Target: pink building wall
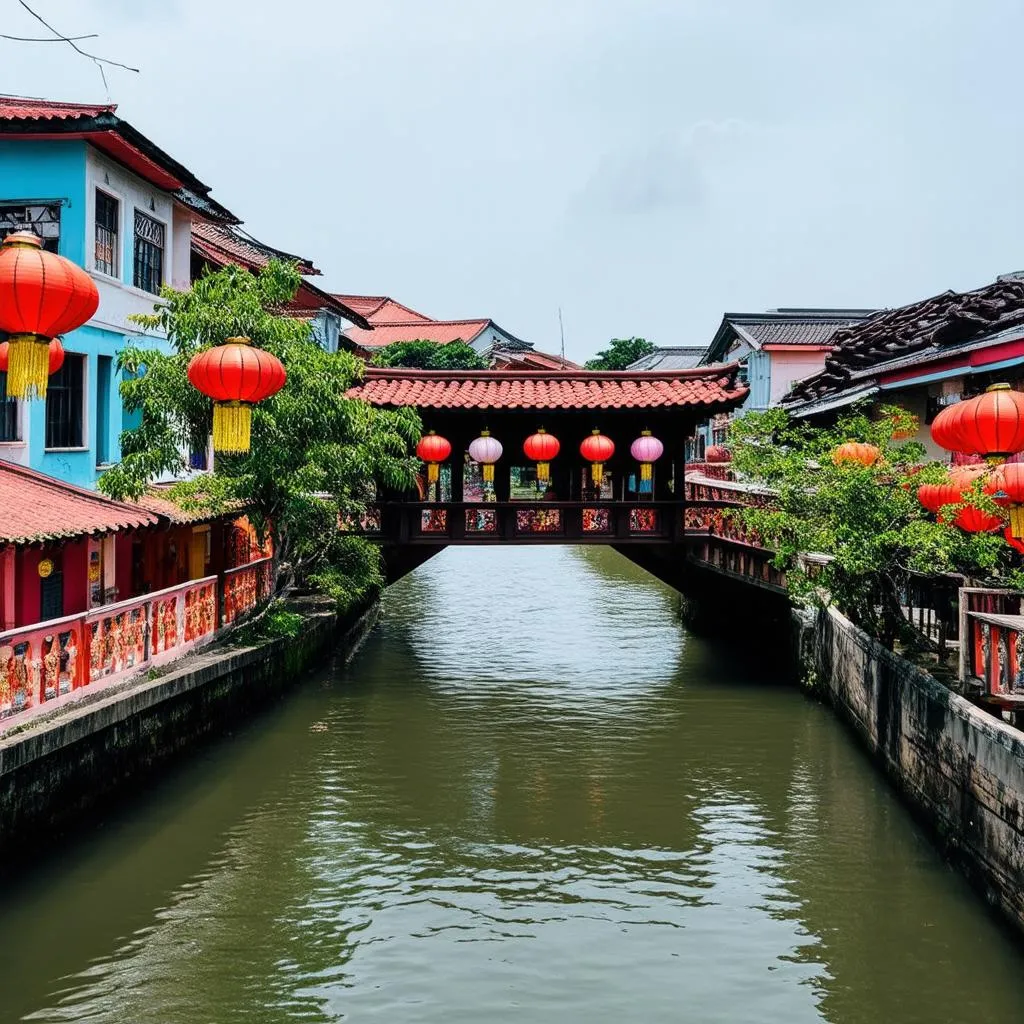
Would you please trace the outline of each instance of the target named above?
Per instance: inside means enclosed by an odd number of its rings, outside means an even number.
[[[820,371],[824,366],[827,351],[801,348],[792,350],[775,350],[770,352],[771,364],[770,394],[769,399],[771,405],[775,406],[790,389],[794,383]]]

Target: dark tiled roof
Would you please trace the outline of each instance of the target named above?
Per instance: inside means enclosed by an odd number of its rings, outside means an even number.
[[[157,516],[143,508],[113,501],[98,493],[82,489],[29,469],[0,461],[0,506],[4,511],[0,518],[0,543],[25,544],[155,525],[158,521]]]
[[[633,370],[669,370],[693,368],[699,364],[705,351],[704,347],[677,346],[659,348],[635,361],[628,369]]]
[[[192,248],[210,262],[220,266],[235,263],[249,270],[263,269],[272,258],[298,263],[299,272],[306,276],[319,276],[320,272],[308,259],[273,248],[232,226],[201,221],[195,221],[192,226]]]
[[[725,366],[661,373],[589,371],[584,370],[540,371],[499,370],[479,371],[429,371],[368,368],[363,382],[348,394],[376,405],[433,408],[550,410],[555,409],[602,409],[672,407],[696,407],[704,414],[736,408],[746,397],[748,389],[736,380],[738,366],[734,363]]]
[[[850,320],[803,320],[794,319],[784,321],[747,323],[742,325],[743,330],[763,346],[772,344],[817,346],[830,344],[837,330],[850,324]]]
[[[970,292],[949,291],[896,309],[881,311],[860,323],[838,331],[833,337],[834,348],[822,371],[796,384],[783,401],[788,406],[820,400],[854,386],[862,386],[873,369],[899,361],[901,365],[910,365],[973,341],[979,343],[1011,328],[1024,325],[1024,280],[1002,280]]]
[[[835,333],[839,330],[861,321],[872,314],[873,310],[817,308],[802,308],[794,307],[755,313],[725,313],[713,339],[703,357],[703,362],[712,363],[725,358],[735,339],[740,338],[754,348],[760,348],[766,345],[832,345]]]

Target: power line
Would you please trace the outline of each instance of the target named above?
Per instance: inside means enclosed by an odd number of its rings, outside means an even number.
[[[98,38],[97,33],[71,37],[22,37],[0,33],[0,38],[13,41],[36,43],[41,43],[64,42],[77,41],[94,38]]]
[[[70,37],[58,31],[40,15],[24,0],[18,0],[19,4],[34,18],[53,34],[55,42],[65,42],[81,55],[93,61],[100,72],[109,100],[109,88],[103,66],[104,64],[120,68],[135,73],[139,73],[139,69],[119,62],[100,57],[84,50],[78,46],[76,40],[86,38],[82,36]]]

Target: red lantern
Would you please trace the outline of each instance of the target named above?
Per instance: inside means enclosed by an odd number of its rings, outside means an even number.
[[[960,499],[959,492],[952,493],[952,485],[945,483],[928,483],[920,486],[917,493],[918,500],[923,507],[933,514],[937,514],[944,505],[958,503]]]
[[[543,428],[539,428],[538,432],[528,437],[523,446],[526,457],[536,462],[537,476],[538,482],[547,482],[550,478],[550,462],[558,455],[560,448],[560,442],[552,435],[547,433]]]
[[[950,470],[948,475],[950,482],[964,490],[972,489],[975,484],[987,477],[991,468],[988,464],[983,463],[958,466]]]
[[[591,477],[595,486],[600,487],[604,478],[604,463],[614,456],[615,446],[612,440],[601,433],[599,429],[594,429],[591,435],[580,444],[580,452],[583,458],[591,462]]]
[[[991,514],[971,505],[967,505],[958,512],[954,520],[954,525],[967,532],[976,533],[990,532],[1003,526],[1003,520],[999,517]]]
[[[704,459],[708,463],[727,463],[731,461],[731,453],[726,447],[718,445],[712,445],[706,449]]]
[[[846,442],[835,449],[832,458],[836,465],[855,462],[867,467],[874,465],[880,457],[881,453],[878,447],[871,444],[856,442]]]
[[[1013,535],[1011,526],[1007,526],[1004,531],[1004,539],[1009,546],[1019,553],[1024,554],[1024,541],[1016,539]]]
[[[213,441],[214,451],[231,453],[246,452],[250,447],[252,405],[276,394],[285,384],[287,377],[285,368],[275,356],[251,345],[250,339],[243,337],[231,337],[223,344],[203,351],[192,358],[187,371],[189,379],[195,388],[214,400]]]
[[[65,351],[59,339],[50,340],[48,353],[49,365],[49,375],[51,376],[61,368],[65,359]],[[9,360],[9,342],[0,342],[0,372],[7,372]]]
[[[1012,463],[1001,466],[994,472],[991,481],[985,488],[986,492],[991,495],[997,504],[1008,509],[1009,515],[1009,529],[1013,538],[1018,539],[1024,538],[1024,464]]]
[[[451,454],[452,448],[450,441],[432,431],[420,439],[416,449],[418,457],[427,464],[428,474],[428,484],[435,484],[439,478],[439,464],[445,462]]]
[[[1024,394],[1012,390],[1008,384],[996,384],[989,387],[984,394],[962,402],[941,412],[932,425],[932,437],[937,444],[950,450],[977,453],[990,462],[1002,462],[1011,454],[1024,450]]]
[[[49,342],[57,336],[78,328],[95,314],[99,303],[98,290],[91,277],[71,261],[43,249],[41,239],[29,232],[17,232],[7,236],[0,248],[0,329],[9,334],[7,395],[19,398],[45,398],[50,365]]]

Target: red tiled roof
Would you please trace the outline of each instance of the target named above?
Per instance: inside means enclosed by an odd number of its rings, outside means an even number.
[[[749,389],[736,381],[738,363],[663,373],[591,371],[533,371],[511,370],[467,371],[432,371],[367,367],[363,382],[347,394],[378,406],[412,406],[423,408],[508,409],[585,409],[610,408],[699,407],[702,413],[730,410],[743,402]]]
[[[96,105],[69,103],[13,96],[0,96],[0,119],[9,120],[63,120],[81,117],[95,117],[105,113],[115,113],[117,104]]]
[[[262,269],[274,258],[297,262],[300,273],[307,276],[315,276],[321,273],[308,259],[273,248],[243,233],[239,230],[228,226],[197,220],[192,225],[192,248],[210,262],[218,266],[234,263],[250,270]]]
[[[385,302],[389,301],[387,296],[372,296],[354,295],[335,293],[335,297],[363,315],[368,317]]]
[[[4,511],[0,518],[0,543],[23,544],[156,525],[159,519],[152,512],[138,507],[113,501],[97,493],[79,488],[23,467],[0,461],[0,506]]]
[[[352,327],[345,332],[347,337],[356,344],[365,348],[378,348],[398,342],[420,340],[428,340],[441,344],[445,344],[460,340],[469,343],[492,322],[487,319],[476,320],[379,323],[371,319],[372,331]]]
[[[190,171],[116,114],[116,105],[66,103],[18,96],[0,95],[0,135],[8,139],[83,139],[152,184],[173,194],[178,201],[203,216],[227,223],[240,223],[237,217],[211,197],[209,188]]]
[[[394,324],[403,323],[425,323],[432,322],[431,318],[387,296],[363,296],[336,294],[335,298],[345,303],[362,314],[372,323]]]
[[[498,349],[492,353],[492,359],[496,369],[549,369],[553,370],[568,369],[581,369],[580,365],[573,362],[563,357],[534,350],[516,350],[510,351]]]
[[[220,513],[212,513],[202,508],[185,509],[170,498],[164,488],[154,487],[134,504],[177,525],[197,524],[217,519],[224,515],[239,515],[245,508],[245,503],[240,500],[229,502]]]

